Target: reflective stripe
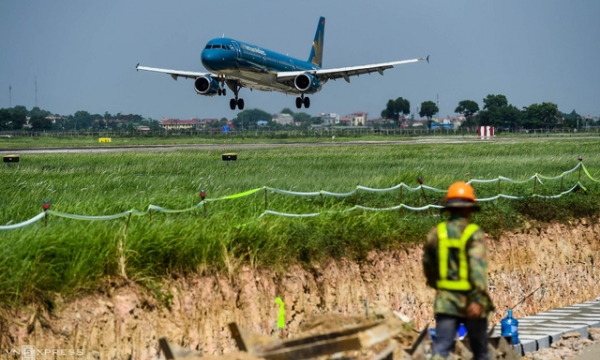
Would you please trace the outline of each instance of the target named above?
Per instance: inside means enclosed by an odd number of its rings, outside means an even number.
[[[466,246],[469,239],[479,228],[476,224],[469,224],[465,229],[459,239],[454,238],[449,240],[446,221],[439,224],[437,229],[438,235],[438,263],[440,279],[437,282],[437,288],[445,290],[466,291],[473,289],[468,278],[469,267]],[[448,280],[448,257],[450,248],[454,248],[458,249],[459,261],[458,266],[459,276],[459,280]]]

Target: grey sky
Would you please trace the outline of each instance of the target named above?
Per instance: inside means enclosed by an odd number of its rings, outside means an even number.
[[[600,116],[600,1],[594,0],[485,0],[404,0],[360,1],[338,0],[269,1],[265,0],[175,1],[141,0],[123,1],[3,0],[0,4],[0,107],[9,107],[8,87],[12,84],[12,105],[25,105],[28,109],[35,105],[34,77],[37,77],[38,106],[58,114],[71,114],[81,109],[94,113],[135,113],[154,118],[233,117],[238,111],[229,110],[229,97],[204,97],[195,94],[192,80],[173,81],[168,75],[135,71],[135,64],[184,70],[204,71],[198,57],[207,40],[224,35],[303,59],[307,59],[319,16],[326,16],[324,67],[339,67],[431,56],[431,62],[404,65],[386,71],[383,77],[377,74],[327,83],[319,93],[312,96],[308,113],[335,112],[341,115],[366,110],[371,118],[378,117],[387,100],[401,96],[409,100],[413,111],[422,101],[440,99],[440,116],[453,115],[459,100],[473,99],[483,106],[482,99],[488,94],[503,94],[518,108],[545,101],[556,103],[563,113],[575,109],[582,115]],[[247,108],[258,108],[274,113],[288,106],[296,112],[293,96],[244,89],[241,93]]]

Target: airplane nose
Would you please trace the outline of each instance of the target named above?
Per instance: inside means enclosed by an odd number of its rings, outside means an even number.
[[[210,51],[203,50],[201,54],[201,61],[204,67],[211,71],[213,65],[217,59],[214,52]]]

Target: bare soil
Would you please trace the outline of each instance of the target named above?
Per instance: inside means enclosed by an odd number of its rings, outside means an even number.
[[[240,327],[263,335],[278,336],[277,321],[279,307],[274,300],[279,295],[286,303],[286,334],[297,334],[308,325],[307,320],[312,314],[328,314],[361,315],[365,313],[365,300],[369,302],[369,313],[376,316],[393,310],[408,316],[418,328],[433,322],[432,307],[434,291],[426,287],[421,265],[422,246],[408,245],[400,250],[370,253],[366,261],[359,263],[343,259],[313,265],[307,269],[293,264],[284,275],[271,270],[240,265],[229,275],[198,276],[165,280],[164,286],[173,296],[170,309],[157,302],[146,289],[126,281],[103,294],[93,294],[62,302],[58,298],[56,310],[51,312],[32,306],[17,310],[1,310],[0,315],[0,359],[7,358],[6,349],[21,349],[22,345],[33,344],[38,349],[82,349],[84,354],[76,358],[153,359],[157,357],[159,337],[167,337],[171,343],[210,355],[229,353],[236,349],[226,324],[236,321]],[[538,287],[543,287],[513,311],[519,317],[600,297],[600,268],[596,264],[600,259],[600,226],[596,220],[583,220],[569,224],[529,224],[522,230],[506,233],[498,240],[487,239],[491,295],[497,307],[493,322],[499,322],[507,309]],[[324,328],[340,324],[321,322]]]

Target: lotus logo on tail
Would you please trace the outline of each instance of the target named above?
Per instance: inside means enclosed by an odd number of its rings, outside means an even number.
[[[324,30],[325,18],[321,17],[318,25],[314,40],[312,44],[311,55],[309,60],[314,66],[322,67],[323,50],[324,40]]]

